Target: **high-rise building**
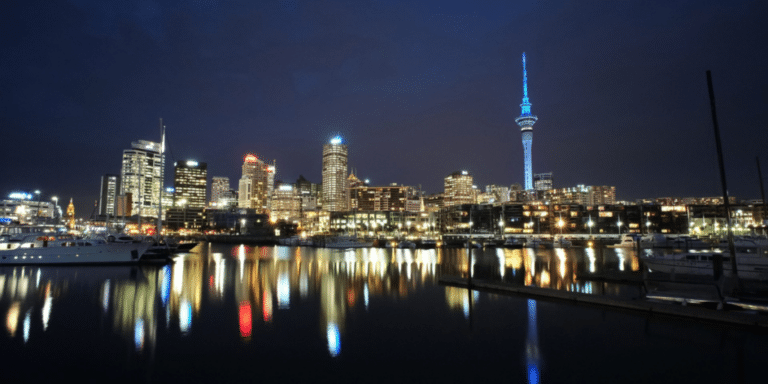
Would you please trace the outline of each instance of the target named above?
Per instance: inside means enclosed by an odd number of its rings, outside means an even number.
[[[348,150],[347,145],[343,144],[341,137],[335,136],[329,143],[324,145],[323,150],[322,173],[322,198],[323,210],[330,212],[343,211],[347,210],[348,195],[347,176],[347,169]]]
[[[181,200],[186,208],[205,208],[207,185],[207,163],[190,160],[174,162],[174,199],[178,205]]]
[[[537,191],[545,191],[553,189],[553,172],[547,173],[539,173],[533,175],[534,189]]]
[[[292,184],[282,184],[275,190],[271,206],[270,219],[275,222],[279,221],[294,222],[298,223],[301,218],[301,198],[298,193],[298,191]]]
[[[525,52],[522,56],[523,70],[523,97],[521,106],[521,115],[515,121],[521,129],[522,137],[522,141],[524,152],[524,161],[525,191],[533,190],[532,167],[532,160],[531,151],[533,131],[532,130],[533,126],[537,120],[537,117],[531,114],[531,105],[529,101],[527,89],[527,82],[526,59]]]
[[[247,154],[244,159],[244,163],[242,167],[242,176],[239,182],[238,197],[239,195],[239,207],[244,208],[255,209],[257,213],[266,213],[269,207],[269,199],[274,188],[274,180],[276,169],[275,164],[268,164],[262,161],[252,154]]]
[[[128,213],[130,215],[139,215],[147,217],[157,217],[158,205],[160,201],[160,193],[162,185],[163,165],[163,155],[161,155],[161,143],[140,140],[132,143],[132,148],[123,151],[123,155],[121,175],[121,195],[131,194],[132,205]]]
[[[107,174],[101,177],[101,183],[99,205],[98,211],[100,216],[116,216],[117,197],[120,192],[120,175]]]
[[[223,205],[222,200],[227,192],[230,191],[230,183],[228,177],[214,176],[212,179],[210,205],[218,207]]]
[[[463,204],[475,204],[475,191],[473,187],[473,176],[466,171],[456,171],[444,179],[444,206],[446,207]]]

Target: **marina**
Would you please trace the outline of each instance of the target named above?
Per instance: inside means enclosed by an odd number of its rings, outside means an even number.
[[[703,383],[728,381],[753,382],[762,375],[763,350],[768,337],[765,307],[742,308],[727,304],[721,311],[706,303],[668,301],[647,297],[653,285],[645,273],[636,249],[584,248],[365,248],[343,249],[297,246],[202,243],[190,253],[180,253],[167,265],[139,264],[132,266],[0,266],[0,312],[5,320],[0,356],[6,377],[16,382],[66,378],[144,382],[175,380],[235,381],[248,379],[353,382],[473,381],[487,379],[540,383],[575,381],[608,382],[646,381],[665,382],[694,381]],[[673,364],[659,363],[659,359],[688,361],[685,371],[670,374]],[[719,361],[699,368],[693,361],[710,359]],[[605,363],[598,369],[587,369],[595,359]],[[59,348],[72,342],[83,347],[73,350]]]

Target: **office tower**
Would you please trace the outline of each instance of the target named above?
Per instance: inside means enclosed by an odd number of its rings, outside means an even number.
[[[463,204],[475,204],[475,192],[473,188],[473,177],[466,171],[456,171],[444,179],[444,206],[446,207]]]
[[[269,199],[273,190],[274,178],[276,170],[275,164],[268,164],[262,161],[252,154],[247,154],[244,159],[244,163],[242,167],[242,176],[239,182],[239,187],[238,191],[239,199],[239,207],[244,208],[254,209],[259,213],[265,213],[269,206]]]
[[[221,200],[230,189],[229,177],[213,176],[212,181],[211,194],[210,205],[218,207],[223,205]]]
[[[174,200],[177,205],[181,203],[185,208],[205,208],[207,185],[207,163],[190,160],[174,162]]]
[[[132,205],[128,209],[127,215],[140,215],[146,217],[157,217],[158,205],[160,201],[160,192],[162,184],[163,166],[163,155],[161,155],[161,143],[140,140],[132,143],[132,148],[123,151],[123,155],[121,175],[121,195],[131,194]]]
[[[113,217],[116,215],[117,199],[120,189],[120,175],[107,174],[101,177],[101,183],[99,205],[98,211],[100,216],[104,216],[108,215]]]
[[[525,190],[529,191],[533,189],[532,172],[532,161],[531,152],[533,125],[537,121],[537,117],[531,114],[531,105],[529,101],[527,89],[527,82],[526,59],[525,52],[522,56],[523,70],[523,97],[521,106],[521,115],[515,121],[521,129],[524,154],[524,164],[525,186]]]
[[[533,175],[534,189],[537,191],[545,191],[553,189],[553,172],[547,173],[541,173]]]
[[[322,186],[323,209],[328,212],[343,211],[347,210],[347,169],[348,149],[346,145],[342,143],[341,137],[336,136],[323,146],[322,177],[323,177]]]
[[[271,206],[270,219],[275,222],[279,221],[292,222],[298,222],[301,218],[301,198],[298,193],[298,191],[292,184],[282,184],[274,193]]]

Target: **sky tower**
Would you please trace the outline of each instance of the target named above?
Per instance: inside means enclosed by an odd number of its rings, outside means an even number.
[[[525,186],[525,190],[533,190],[531,149],[532,141],[532,130],[533,126],[537,120],[537,117],[531,114],[531,105],[528,98],[527,85],[527,81],[526,60],[525,53],[522,54],[523,74],[523,95],[521,107],[521,115],[514,120],[521,127],[522,138],[522,142],[524,150],[524,164]]]

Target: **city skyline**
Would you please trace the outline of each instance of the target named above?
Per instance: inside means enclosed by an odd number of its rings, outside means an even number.
[[[312,182],[320,182],[322,145],[339,133],[349,145],[349,165],[374,185],[420,185],[428,193],[441,193],[444,177],[457,170],[469,170],[479,185],[523,183],[523,151],[514,121],[522,94],[520,55],[526,51],[535,91],[538,142],[533,148],[533,173],[554,172],[557,188],[587,185],[616,185],[620,200],[669,196],[708,196],[721,194],[704,71],[712,70],[730,194],[742,198],[760,198],[755,157],[764,163],[765,121],[766,58],[761,44],[768,36],[759,19],[767,5],[747,2],[723,4],[676,3],[648,7],[638,2],[584,5],[572,3],[510,5],[503,2],[478,4],[410,3],[341,5],[336,3],[277,2],[262,9],[255,5],[225,6],[216,2],[144,6],[80,1],[45,4],[33,2],[3,5],[2,123],[7,146],[0,156],[5,169],[0,192],[39,190],[65,201],[73,197],[79,212],[87,212],[99,195],[100,177],[120,172],[120,153],[136,140],[160,141],[156,120],[162,117],[168,130],[166,165],[186,158],[209,163],[209,175],[238,180],[242,155],[254,151],[281,164],[276,179],[292,182],[302,175]]]

